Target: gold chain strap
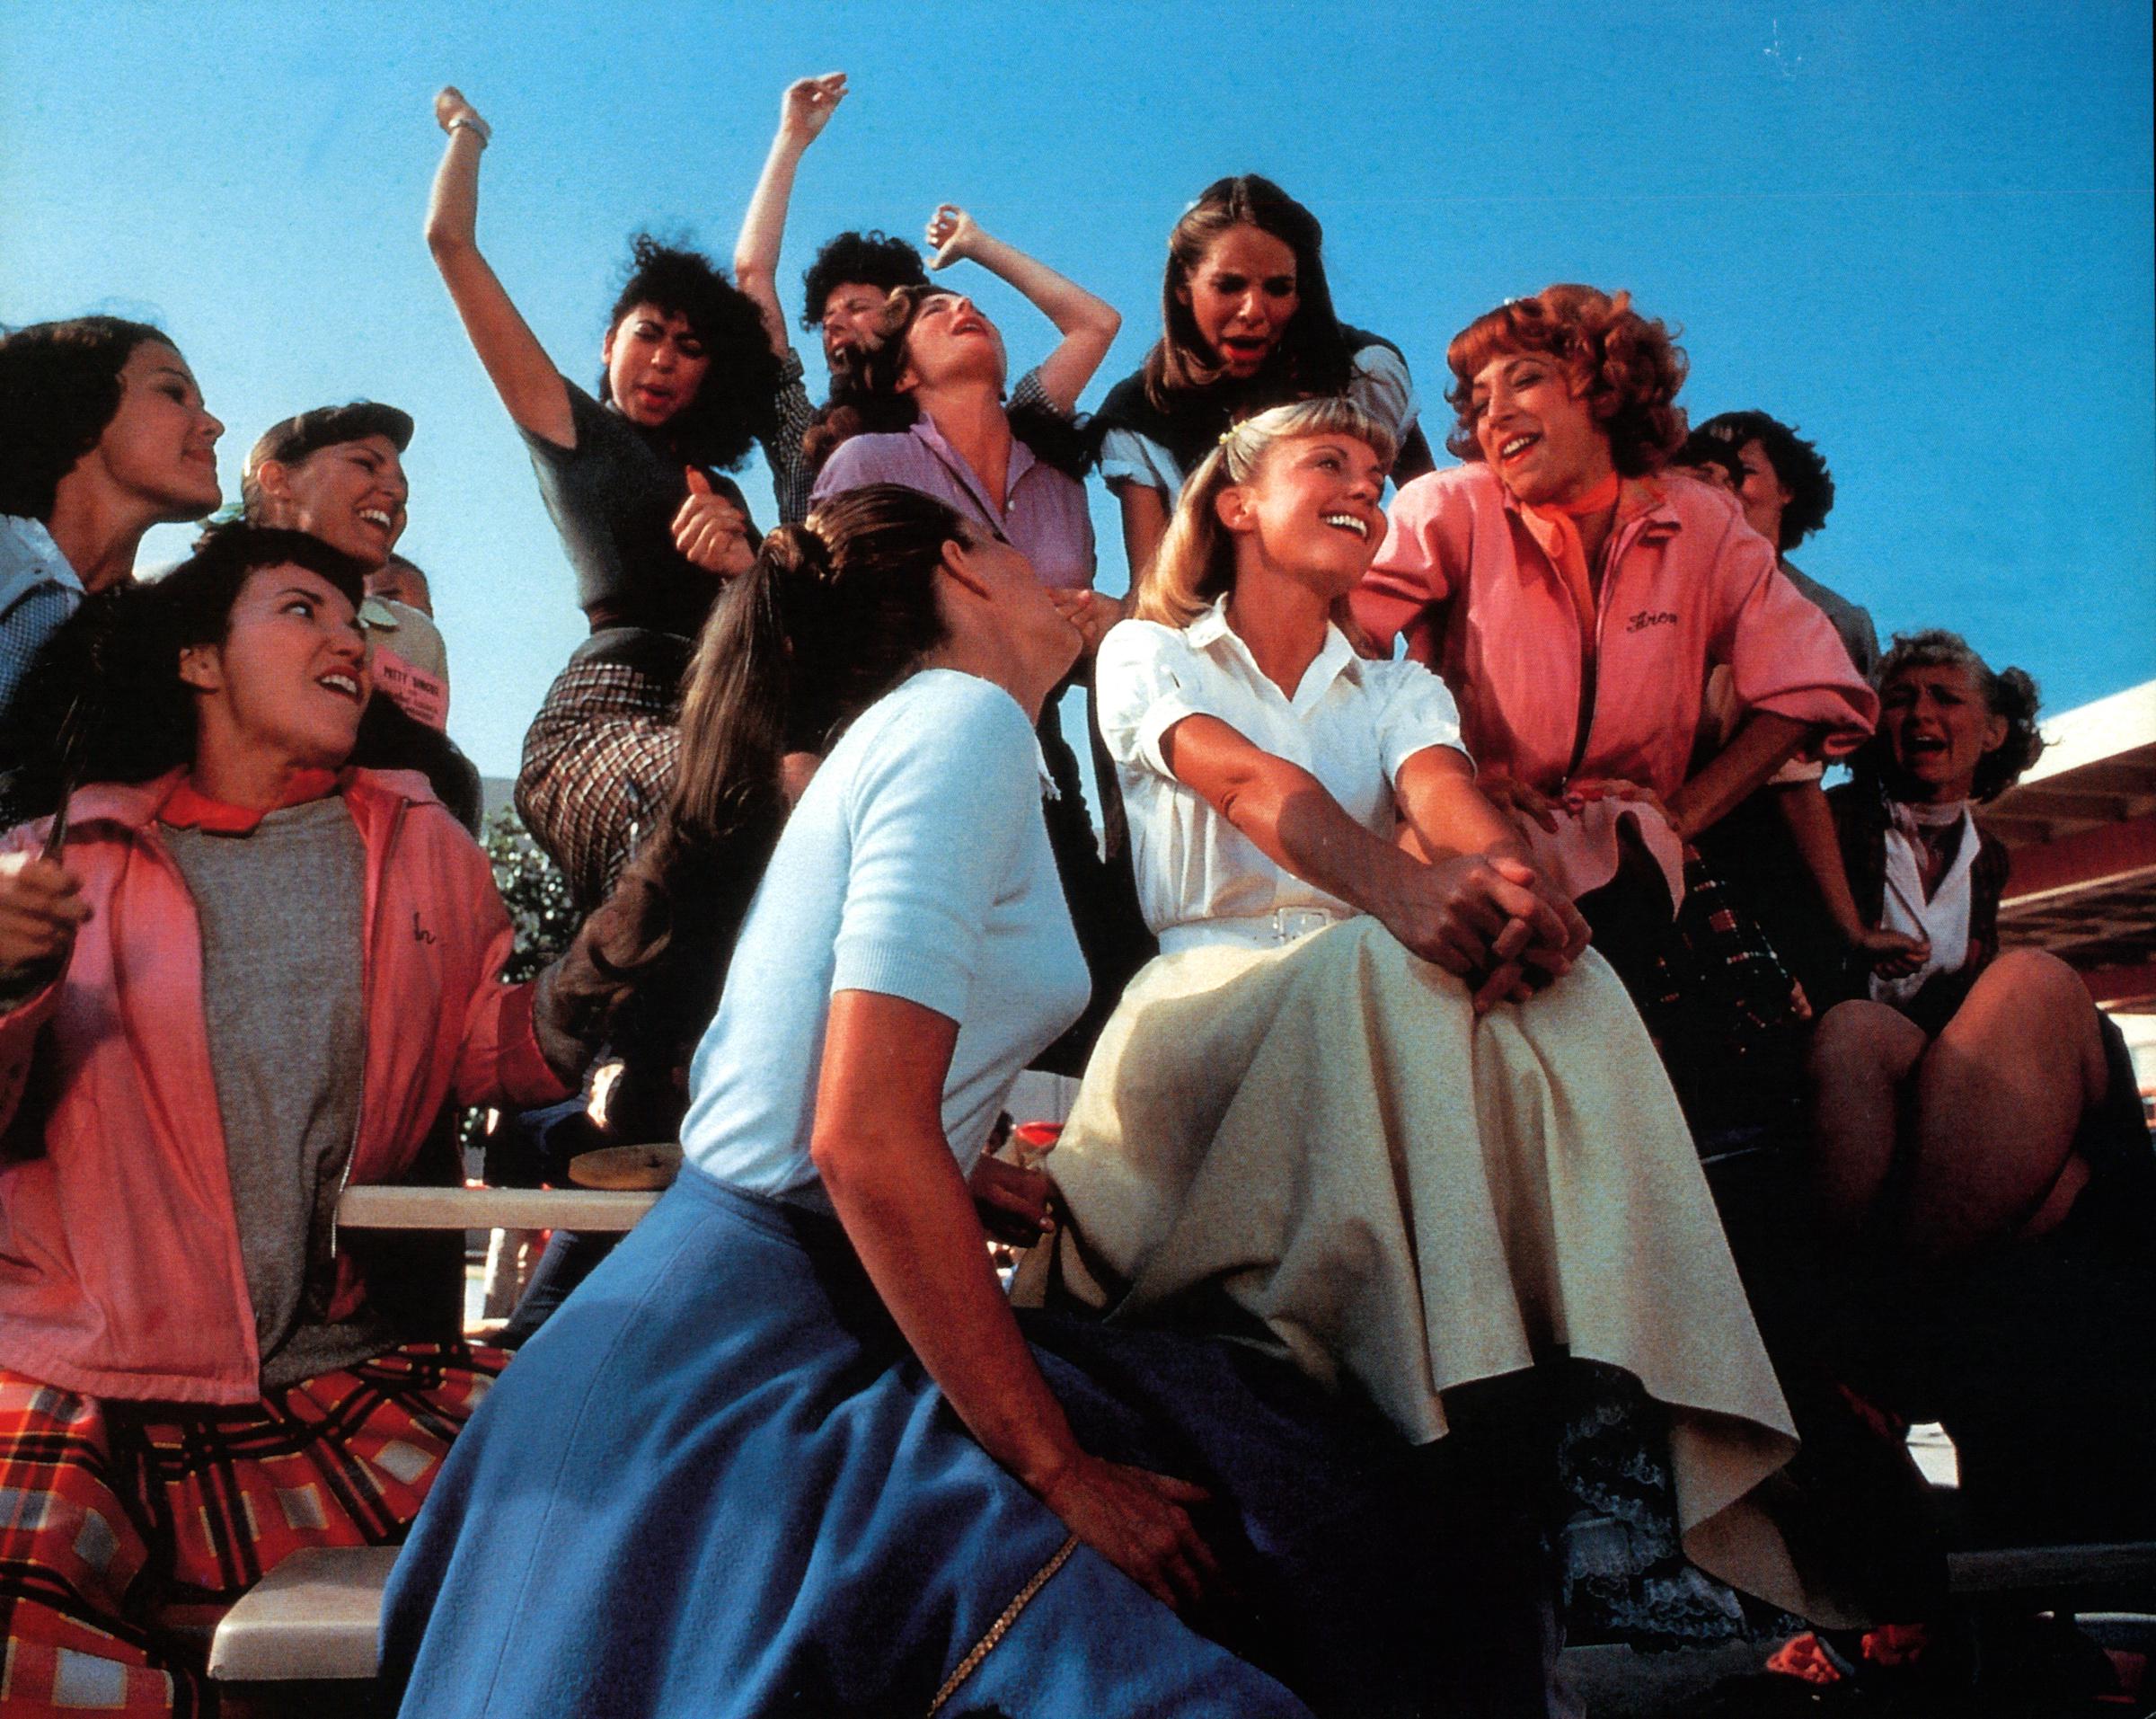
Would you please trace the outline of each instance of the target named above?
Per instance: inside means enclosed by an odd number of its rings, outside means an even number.
[[[1070,1557],[1079,1543],[1074,1535],[1064,1541],[1059,1549],[1028,1582],[974,1647],[970,1650],[939,1690],[927,1711],[927,1719],[933,1719],[1007,1633],[1033,1598]]]

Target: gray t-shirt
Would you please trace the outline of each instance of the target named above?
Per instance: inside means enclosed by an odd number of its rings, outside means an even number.
[[[640,428],[564,377],[577,442],[567,449],[527,431],[523,433],[543,498],[578,580],[578,600],[595,627],[636,626],[696,637],[721,581],[691,563],[675,547],[671,523],[688,494],[686,465],[672,454],[662,433]],[[724,477],[710,474],[715,490],[742,502],[738,487]]]
[[[1804,597],[1822,611],[1833,626],[1858,672],[1869,681],[1876,669],[1880,655],[1874,623],[1868,610],[1798,570],[1784,557],[1779,561],[1780,570]]]
[[[366,1308],[347,1321],[326,1317],[333,1275],[331,1244],[336,1200],[355,1143],[364,1078],[364,846],[345,802],[335,795],[268,814],[244,836],[171,827],[162,833],[195,901],[201,935],[204,1015],[246,1280],[255,1316],[263,1389],[277,1389],[382,1353],[397,1343],[396,1334]]]

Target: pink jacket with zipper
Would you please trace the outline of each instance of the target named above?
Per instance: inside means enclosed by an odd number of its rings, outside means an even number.
[[[0,1022],[0,1366],[87,1396],[234,1404],[259,1398],[259,1359],[202,1010],[200,934],[193,900],[155,822],[177,775],[138,785],[91,784],[75,795],[64,859],[92,912],[59,978]],[[349,1182],[392,1181],[406,1169],[446,1101],[526,1106],[558,1100],[570,1089],[544,1061],[533,1030],[531,987],[500,983],[513,935],[485,855],[416,775],[352,770],[341,784],[366,850],[363,1090]],[[340,1257],[331,1316],[351,1312],[363,1292],[349,1257]],[[42,823],[14,830],[1,846],[36,848],[44,837]]]

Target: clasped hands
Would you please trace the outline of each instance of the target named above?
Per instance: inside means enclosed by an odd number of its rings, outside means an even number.
[[[1509,856],[1473,853],[1430,862],[1403,853],[1405,860],[1375,914],[1409,951],[1459,977],[1471,988],[1475,1013],[1484,1014],[1499,1003],[1524,1001],[1568,970],[1588,944],[1589,927],[1568,899],[1529,863]]]

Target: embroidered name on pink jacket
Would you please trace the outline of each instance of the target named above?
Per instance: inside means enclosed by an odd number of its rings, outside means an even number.
[[[1503,771],[1550,795],[1594,778],[1625,778],[1667,798],[1683,784],[1699,734],[1709,673],[1726,665],[1738,709],[1772,713],[1817,728],[1824,757],[1850,751],[1870,732],[1878,706],[1825,615],[1777,571],[1774,551],[1744,523],[1735,501],[1709,485],[1678,474],[1623,483],[1598,598],[1592,707],[1583,708],[1584,667],[1579,626],[1541,522],[1520,509],[1485,465],[1476,462],[1413,480],[1394,499],[1385,540],[1353,603],[1357,620],[1383,645],[1405,633],[1408,656],[1435,667],[1455,696],[1467,749],[1485,771]],[[1608,880],[1615,854],[1597,835],[1564,866],[1576,890]],[[1657,820],[1669,854],[1657,853],[1670,871],[1674,840]]]

